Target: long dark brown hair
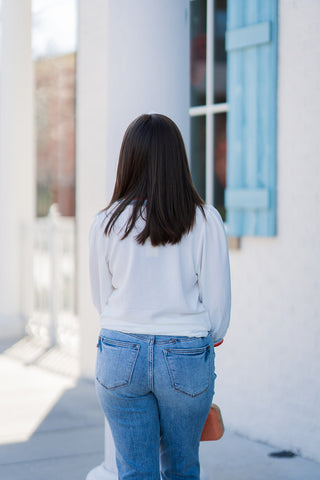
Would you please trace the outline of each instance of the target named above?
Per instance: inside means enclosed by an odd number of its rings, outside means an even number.
[[[204,202],[196,191],[191,176],[184,144],[180,131],[174,122],[169,118],[160,114],[144,114],[135,119],[126,130],[122,143],[120,152],[115,186],[111,201],[106,210],[118,201],[111,214],[104,233],[109,234],[116,221],[129,204],[132,204],[132,211],[125,227],[122,239],[126,238],[133,229],[138,218],[142,216],[145,220],[145,226],[136,237],[138,244],[144,244],[148,236],[153,246],[178,243],[184,234],[190,231],[194,225],[196,214],[196,207],[199,206],[204,216]]]

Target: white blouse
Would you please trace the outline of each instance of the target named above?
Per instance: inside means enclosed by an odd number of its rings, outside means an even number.
[[[127,238],[121,240],[123,229],[133,206],[128,206],[118,219],[109,237],[103,233],[111,210],[96,215],[90,230],[90,271],[92,295],[93,301],[100,314],[101,327],[124,332],[157,335],[200,337],[206,336],[210,332],[213,337],[214,343],[218,343],[224,336],[229,325],[231,300],[229,259],[227,240],[224,225],[217,210],[210,205],[205,205],[206,220],[198,207],[195,225],[189,233],[184,235],[179,244],[153,247],[149,241],[140,246],[134,238],[143,229],[144,220],[140,217]]]

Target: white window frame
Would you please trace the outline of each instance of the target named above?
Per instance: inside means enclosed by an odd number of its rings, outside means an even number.
[[[206,120],[205,145],[205,202],[209,204],[214,204],[214,115],[218,113],[223,113],[228,111],[228,103],[214,103],[214,65],[215,61],[214,54],[214,22],[215,0],[207,0],[206,23],[206,104],[201,106],[194,106],[189,108],[190,117],[196,117],[205,116]]]

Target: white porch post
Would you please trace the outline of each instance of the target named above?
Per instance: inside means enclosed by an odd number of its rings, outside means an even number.
[[[79,0],[79,18],[77,82],[77,177],[78,309],[80,321],[82,372],[85,376],[93,376],[96,338],[98,330],[98,318],[91,304],[88,274],[88,230],[94,214],[106,205],[112,194],[121,141],[126,127],[139,114],[151,112],[163,113],[173,118],[181,130],[188,150],[189,139],[189,0],[153,0],[119,0],[115,2],[104,0]],[[114,446],[108,425],[105,427],[105,462],[88,474],[87,480],[117,479]]]
[[[110,193],[107,189],[107,179],[113,175],[113,164],[112,159],[107,159],[106,137],[107,125],[106,94],[107,76],[106,72],[107,58],[106,52],[107,32],[107,0],[79,0],[78,9],[78,48],[77,59],[76,152],[76,210],[77,274],[77,307],[80,325],[81,373],[86,377],[92,377],[94,372],[95,350],[99,328],[98,315],[92,304],[90,291],[88,263],[89,255],[88,248],[89,228],[95,214],[106,205],[106,201]]]
[[[35,207],[34,195],[35,190],[33,93],[33,75],[31,41],[31,0],[2,0],[1,17],[0,88],[0,253],[0,328],[2,337],[13,337],[24,333],[25,318],[29,313],[30,299],[26,298],[25,285],[31,285],[31,246],[30,228],[34,221]],[[26,269],[30,279],[25,279]]]

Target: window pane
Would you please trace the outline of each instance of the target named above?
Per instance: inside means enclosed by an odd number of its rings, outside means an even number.
[[[225,221],[225,216],[224,193],[226,185],[226,150],[227,146],[226,141],[226,114],[224,113],[214,115],[214,140],[215,138],[214,147],[214,205],[219,211],[224,221]]]
[[[214,65],[214,103],[222,103],[226,102],[226,58],[225,43],[226,21],[226,0],[215,0],[215,14],[214,29],[215,33],[214,46],[214,56],[215,60]]]
[[[194,183],[199,194],[205,200],[205,138],[206,120],[204,115],[199,117],[191,117],[191,171]]]
[[[191,70],[190,74],[191,78],[191,90],[190,94],[191,98],[191,106],[205,105],[206,81],[206,4],[206,0],[192,0],[190,3],[190,18],[191,56]]]

